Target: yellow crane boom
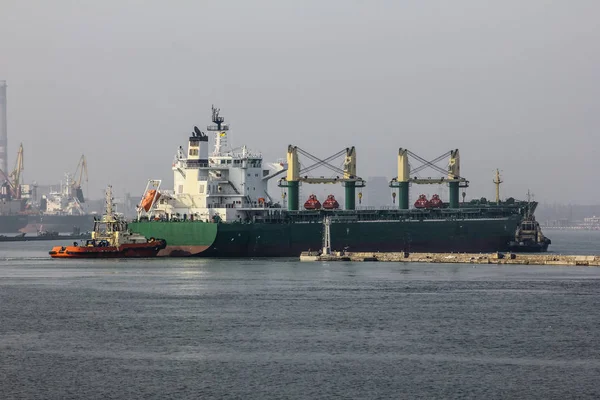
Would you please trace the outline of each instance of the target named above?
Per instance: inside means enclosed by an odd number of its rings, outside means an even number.
[[[84,176],[85,176],[85,183],[88,183],[88,178],[87,163],[84,155],[82,155],[79,161],[74,175],[73,190],[77,198],[81,203],[86,202],[84,197],[83,192],[81,185],[82,185]]]
[[[18,150],[16,162],[15,167],[12,172],[7,175],[5,171],[0,170],[0,174],[7,182],[10,188],[12,198],[17,199],[21,199],[21,173],[24,168],[23,159],[23,146],[21,142]]]

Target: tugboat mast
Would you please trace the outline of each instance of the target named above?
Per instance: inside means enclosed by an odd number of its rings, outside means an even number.
[[[112,194],[112,186],[108,185],[105,196],[106,208],[106,214],[108,218],[112,217],[113,213],[113,204],[112,199],[113,201]]]

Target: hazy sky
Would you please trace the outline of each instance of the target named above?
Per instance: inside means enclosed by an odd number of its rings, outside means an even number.
[[[0,78],[8,82],[9,164],[12,168],[19,142],[25,146],[25,179],[45,184],[59,182],[65,172],[73,172],[82,153],[88,158],[90,197],[99,198],[105,185],[111,182],[118,191],[142,192],[148,178],[172,179],[171,163],[178,145],[184,145],[194,125],[204,128],[210,121],[210,105],[215,103],[232,126],[230,140],[236,146],[246,143],[270,160],[285,156],[287,144],[295,144],[323,158],[353,144],[357,148],[359,176],[395,176],[397,151],[402,146],[430,160],[456,147],[461,151],[462,175],[471,181],[468,197],[494,196],[493,171],[500,167],[504,177],[503,194],[523,198],[529,188],[541,202],[599,203],[600,85],[600,1],[355,1],[351,0],[291,1],[40,1],[0,0]]]

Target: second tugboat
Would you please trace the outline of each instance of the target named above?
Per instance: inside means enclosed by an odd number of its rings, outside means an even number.
[[[112,187],[108,186],[106,193],[106,213],[99,219],[94,221],[94,229],[92,233],[91,239],[87,240],[85,244],[80,245],[76,242],[71,246],[55,246],[49,253],[52,258],[121,258],[144,257],[153,257],[157,255],[159,251],[166,247],[166,241],[162,239],[147,238],[141,235],[130,232],[125,221],[113,212],[112,193]]]

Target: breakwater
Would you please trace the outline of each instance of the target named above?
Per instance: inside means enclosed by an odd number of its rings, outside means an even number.
[[[8,236],[0,235],[0,242],[17,242],[40,241],[68,240],[70,241],[77,240],[84,240],[91,239],[91,234],[89,233],[73,235],[75,234],[66,235],[50,234],[46,235],[30,236],[22,235],[12,236]]]
[[[370,261],[424,263],[460,263],[483,264],[510,264],[531,265],[600,266],[600,256],[584,255],[534,254],[508,253],[420,253],[394,252],[384,253],[362,252],[334,252],[328,255],[320,255],[314,252],[303,252],[300,257],[300,261]]]

